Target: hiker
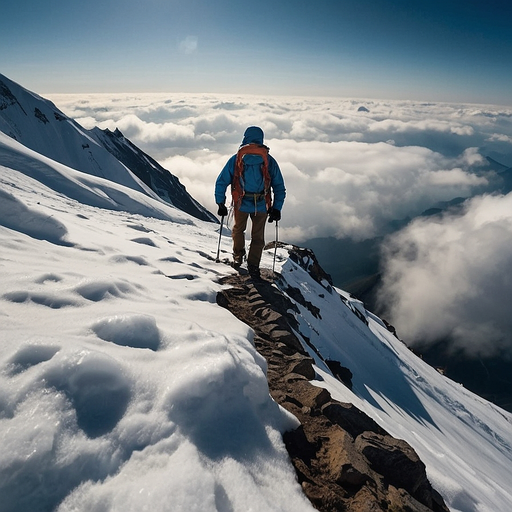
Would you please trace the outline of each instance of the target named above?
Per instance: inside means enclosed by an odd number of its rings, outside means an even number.
[[[256,126],[252,126],[246,129],[242,143],[237,153],[229,159],[217,179],[215,187],[215,199],[218,206],[218,215],[223,217],[228,214],[225,195],[228,185],[231,185],[234,213],[234,225],[232,230],[233,248],[233,266],[239,269],[245,255],[245,233],[249,216],[252,222],[251,239],[247,261],[247,268],[252,277],[260,277],[259,267],[262,253],[265,244],[264,235],[266,219],[270,222],[281,220],[281,211],[286,193],[284,181],[279,166],[274,158],[268,154],[269,148],[263,144],[264,135],[262,129]],[[272,201],[271,188],[274,194]]]

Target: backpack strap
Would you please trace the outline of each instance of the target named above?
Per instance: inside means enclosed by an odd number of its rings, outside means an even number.
[[[233,202],[236,209],[240,208],[245,192],[243,175],[244,167],[243,157],[248,154],[261,156],[263,160],[260,168],[264,179],[264,192],[267,209],[268,211],[271,207],[271,180],[269,171],[268,158],[269,149],[268,146],[252,143],[243,146],[239,149],[236,156],[232,189]]]

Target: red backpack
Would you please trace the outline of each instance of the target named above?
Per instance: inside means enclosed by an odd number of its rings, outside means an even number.
[[[272,202],[270,189],[271,185],[271,180],[269,172],[268,159],[269,148],[267,146],[254,143],[243,145],[238,151],[236,157],[232,187],[232,193],[234,206],[237,210],[240,208],[245,192],[243,184],[243,178],[244,166],[243,157],[246,155],[257,155],[263,157],[263,162],[261,165],[261,170],[264,181],[264,192],[267,209],[268,211],[271,207]]]

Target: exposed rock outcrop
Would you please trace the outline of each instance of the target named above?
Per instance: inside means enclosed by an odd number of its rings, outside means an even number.
[[[164,168],[154,159],[139,148],[123,135],[119,129],[112,131],[108,129],[103,130],[95,128],[90,131],[102,146],[116,158],[125,165],[150,188],[166,201],[185,212],[201,220],[217,222],[217,218],[194,199],[188,192],[179,179]]]
[[[254,329],[256,349],[266,358],[268,365],[267,374],[270,392],[274,400],[296,416],[302,425],[296,430],[285,434],[284,439],[300,483],[305,493],[317,510],[328,511],[375,512],[382,511],[405,512],[448,511],[442,498],[431,486],[426,476],[425,467],[411,446],[404,441],[393,438],[372,419],[351,404],[336,402],[327,390],[313,385],[309,381],[315,378],[314,362],[292,331],[298,326],[291,312],[295,309],[294,302],[273,286],[271,272],[263,270],[262,275],[269,280],[253,281],[248,275],[236,274],[223,279],[222,283],[231,286],[218,294],[217,302]],[[318,280],[328,281],[327,277],[314,266]],[[298,260],[306,255],[295,255]]]

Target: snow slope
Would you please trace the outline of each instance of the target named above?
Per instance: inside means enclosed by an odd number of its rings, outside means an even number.
[[[27,90],[15,83],[0,74],[0,82],[2,86],[0,97],[3,101],[0,110],[3,110],[0,120],[0,130],[11,137],[37,152],[54,160],[98,177],[106,177],[115,182],[145,193],[156,199],[157,195],[120,162],[103,148],[91,135],[73,120],[64,115],[54,104]]]
[[[60,510],[186,511],[313,510],[300,491],[280,435],[297,422],[269,397],[264,362],[252,346],[250,330],[214,302],[219,288],[215,279],[230,269],[211,260],[217,248],[218,226],[200,221],[133,190],[73,170],[40,156],[0,133],[0,512]]]
[[[314,510],[301,494],[280,435],[297,422],[268,396],[264,361],[254,349],[251,330],[215,304],[219,278],[231,269],[214,261],[218,237],[218,225],[202,222],[147,195],[99,177],[89,176],[42,157],[0,132],[0,512],[29,511],[277,511]],[[312,354],[317,363],[317,385],[327,387],[335,399],[354,403],[392,434],[410,442],[425,463],[429,477],[454,512],[505,512],[512,509],[512,416],[447,379],[422,362],[385,328],[382,322],[341,291],[321,286],[281,250],[278,267],[287,283],[300,289],[306,300],[320,308],[321,320],[299,305],[300,332],[314,343],[323,357]],[[337,359],[354,373],[352,392],[333,378],[323,362],[325,358]],[[272,252],[264,255],[263,265],[272,267]],[[356,308],[367,318],[368,326],[352,312]],[[226,235],[222,245],[228,251],[230,240]]]
[[[305,300],[320,310],[321,318],[316,318],[310,310],[297,303],[300,313],[297,318],[300,324],[299,330],[319,352],[320,356],[309,348],[309,352],[317,364],[318,380],[314,383],[329,390],[334,399],[344,402],[350,402],[373,418],[393,436],[408,441],[426,465],[428,478],[453,512],[504,512],[512,510],[512,482],[509,475],[512,465],[512,415],[468,391],[458,384],[444,377],[416,356],[387,329],[383,321],[366,310],[361,302],[354,299],[347,293],[311,279],[303,267],[307,268],[310,262],[306,261],[300,266],[288,259],[281,270],[286,286],[293,286],[300,289]],[[332,376],[323,360],[336,360],[352,371],[352,392]],[[366,322],[353,313],[357,310]]]
[[[106,178],[156,199],[162,199],[167,203],[174,205],[202,220],[215,220],[214,216],[192,198],[178,179],[134,145],[119,132],[103,131],[99,129],[87,130],[64,114],[51,102],[24,88],[0,74],[0,131],[40,154],[80,171],[94,176]]]

